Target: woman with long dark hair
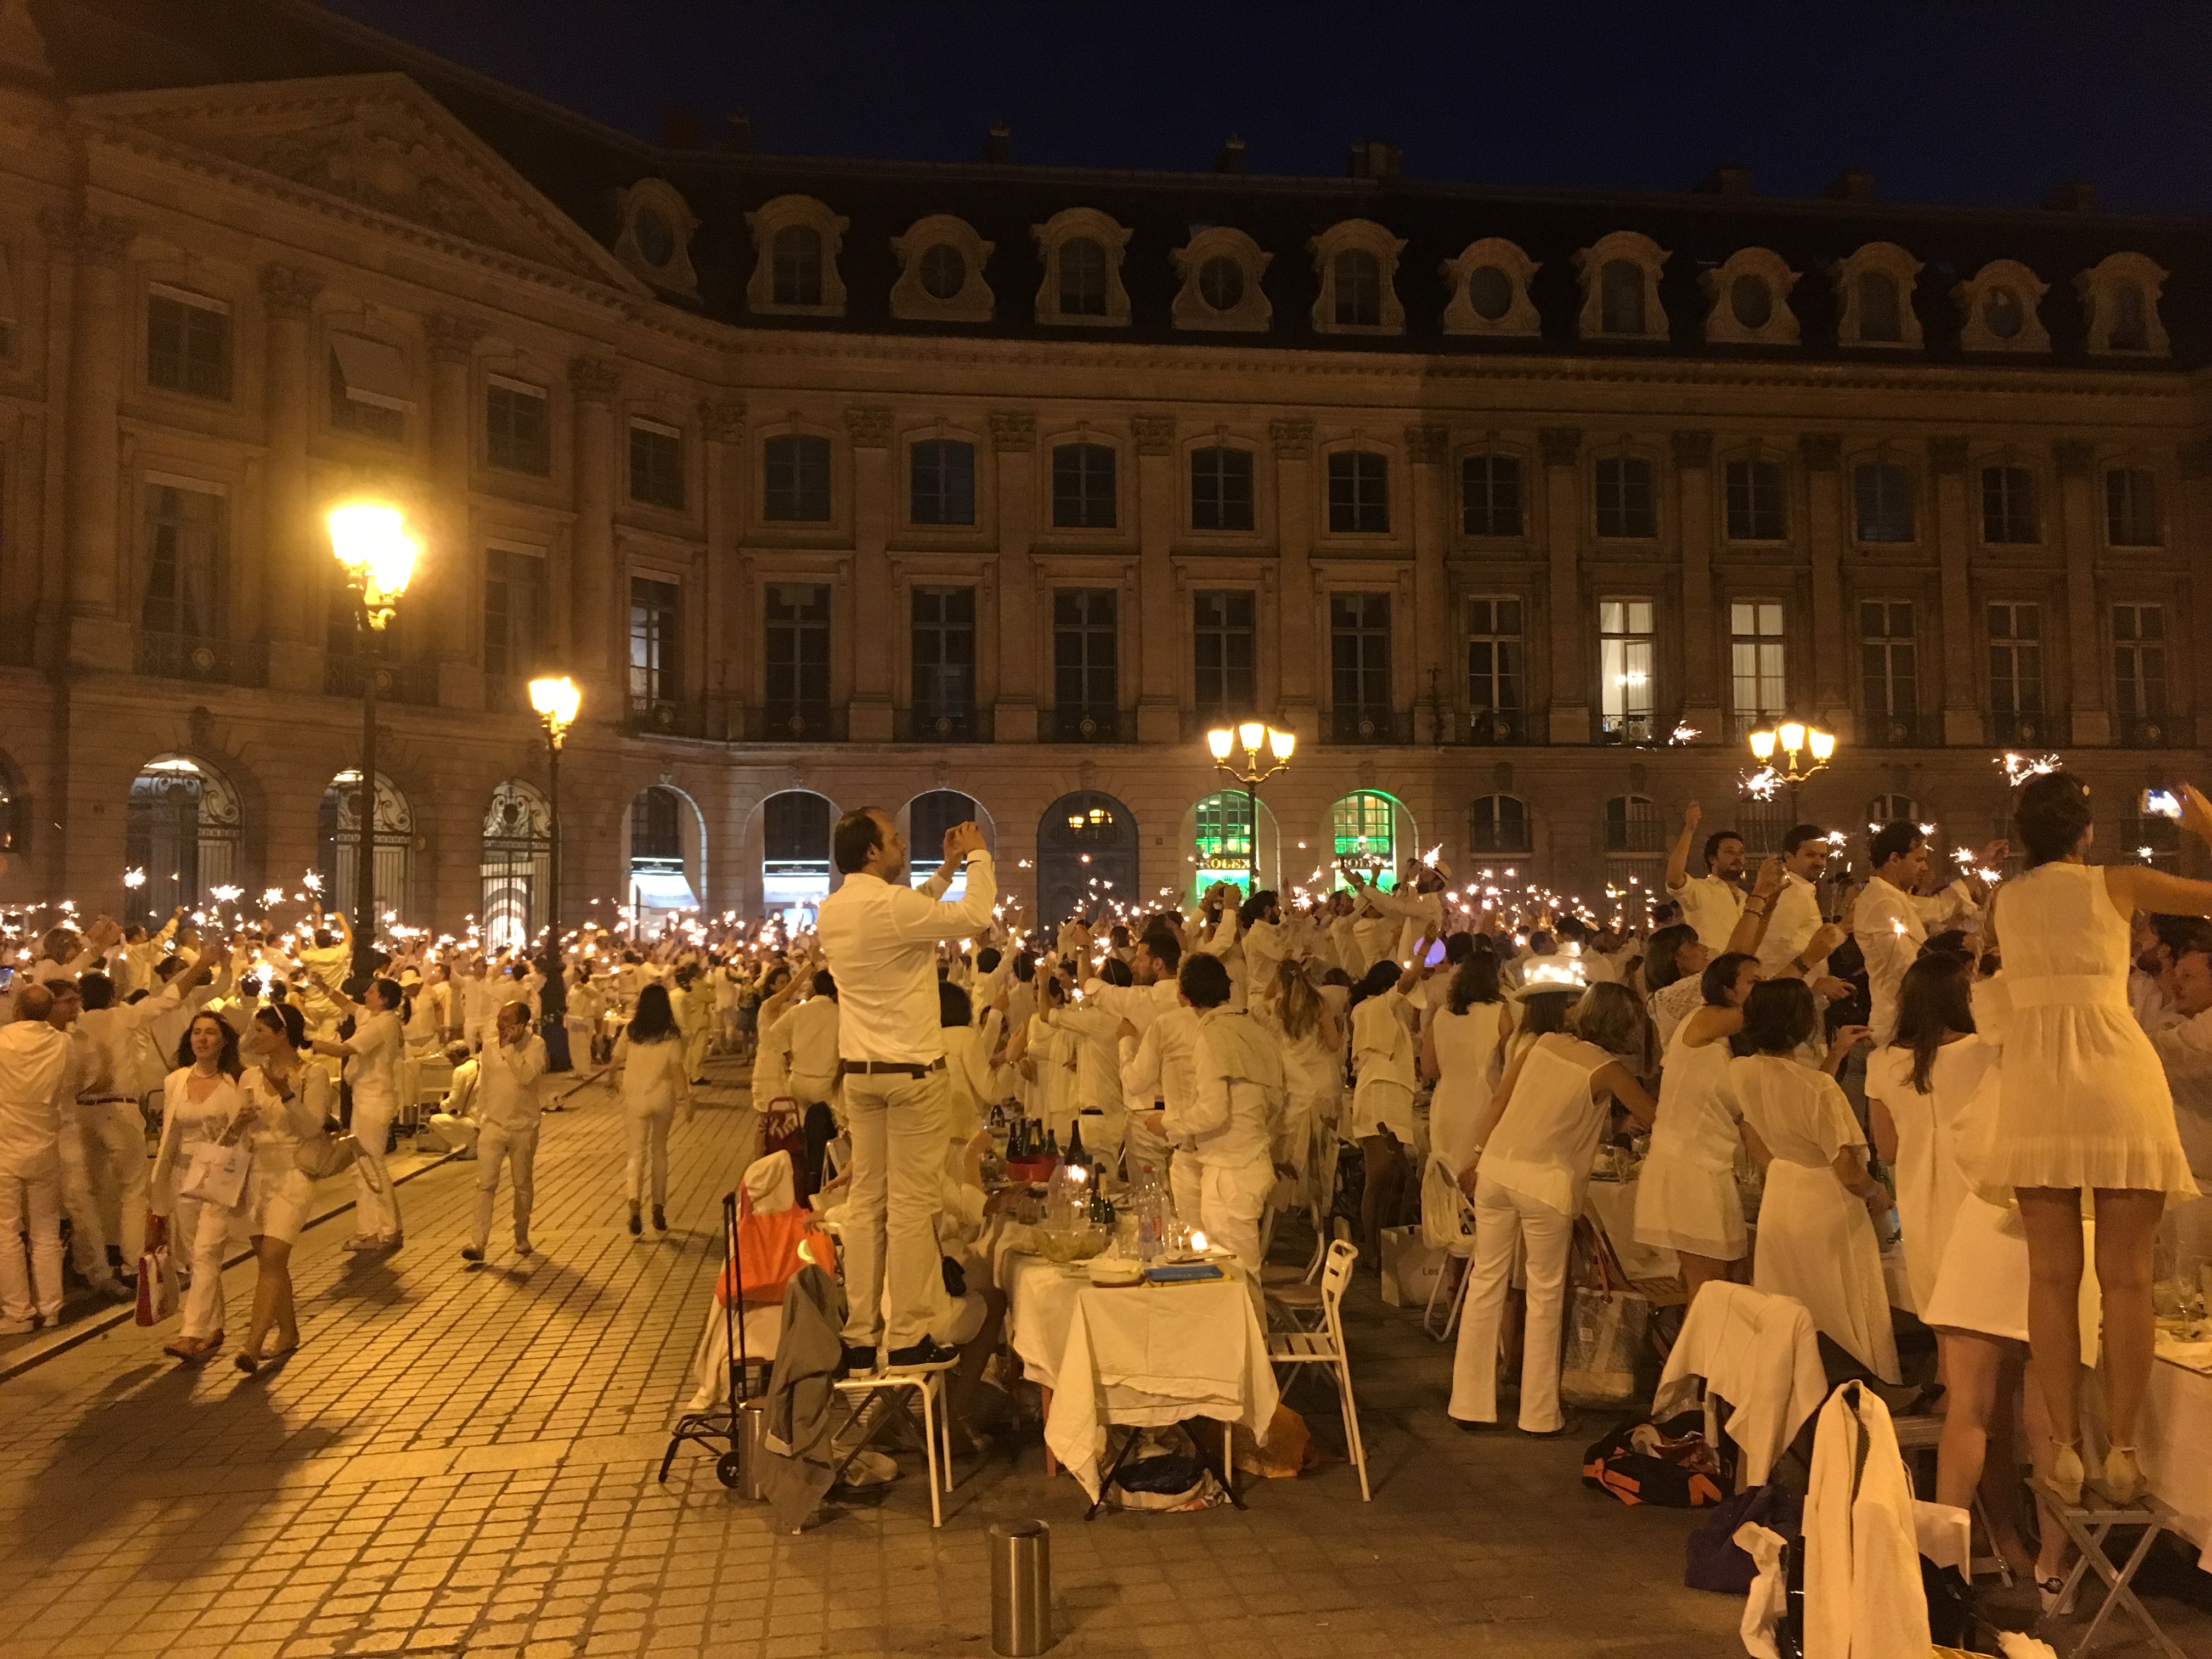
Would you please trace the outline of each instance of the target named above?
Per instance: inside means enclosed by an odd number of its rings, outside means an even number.
[[[237,1086],[240,1073],[237,1036],[215,1012],[195,1013],[179,1043],[176,1067],[165,1079],[162,1138],[152,1175],[149,1246],[155,1249],[168,1242],[173,1265],[189,1273],[179,1334],[163,1350],[187,1364],[202,1365],[221,1351],[224,1335],[223,1261],[239,1212],[177,1190],[177,1178],[198,1146],[251,1133],[257,1114]],[[172,1241],[168,1224],[173,1214],[177,1226]]]
[[[1404,1149],[1413,1145],[1413,1099],[1416,1082],[1414,1049],[1406,1022],[1408,994],[1423,975],[1422,963],[1437,932],[1432,925],[1424,934],[1410,964],[1402,969],[1394,959],[1374,963],[1353,989],[1349,1004],[1355,1085],[1351,1114],[1351,1135],[1362,1150],[1364,1182],[1361,1210],[1361,1243],[1380,1270],[1379,1231],[1400,1207],[1407,1172]]]
[[[1486,943],[1479,943],[1454,972],[1444,1007],[1431,1009],[1423,1036],[1423,1070],[1436,1081],[1430,1108],[1431,1155],[1443,1158],[1455,1179],[1475,1159],[1477,1126],[1492,1095],[1493,1071],[1510,1026],[1510,1012],[1502,997],[1498,956]]]
[[[254,1063],[241,1074],[240,1091],[255,1114],[251,1169],[240,1222],[258,1260],[256,1290],[248,1334],[235,1362],[240,1370],[252,1375],[264,1361],[287,1357],[300,1343],[289,1262],[313,1199],[312,1183],[297,1162],[301,1147],[324,1133],[328,1112],[329,1073],[301,1056],[307,1042],[303,1016],[296,1007],[285,1004],[263,1006],[256,1012],[240,1045],[242,1054]],[[273,1325],[278,1343],[275,1352],[264,1354],[262,1345]]]
[[[1639,1243],[1675,1250],[1691,1299],[1706,1282],[1727,1279],[1747,1250],[1747,1231],[1735,1180],[1737,1152],[1742,1143],[1735,1098],[1729,1085],[1729,1040],[1743,1025],[1743,1006],[1758,981],[1756,955],[1730,951],[1711,959],[1698,979],[1704,1003],[1680,1023],[1667,1049],[1650,1146],[1638,1182],[1634,1234]]]
[[[1329,1167],[1329,1161],[1318,1156],[1325,1138],[1333,1145],[1343,1094],[1344,1028],[1333,1003],[1309,978],[1307,962],[1288,957],[1277,964],[1270,998],[1264,994],[1252,1006],[1281,1036],[1285,1082],[1284,1136],[1296,1174],[1292,1202],[1305,1204],[1317,1218],[1329,1196],[1313,1187],[1315,1169]]]
[[[688,1121],[693,1111],[684,1044],[666,988],[653,982],[640,990],[633,1016],[617,1042],[611,1068],[611,1081],[623,1105],[627,1149],[625,1182],[629,1231],[634,1237],[642,1233],[641,1212],[647,1162],[650,1160],[652,1218],[655,1230],[665,1233],[669,1131],[679,1107]]]
[[[2126,994],[2132,912],[2212,915],[2212,883],[2188,880],[2146,866],[2087,864],[2094,825],[2088,788],[2075,775],[2057,771],[2033,778],[2020,790],[2014,813],[2030,867],[1992,896],[1985,933],[2002,950],[2003,969],[1993,985],[2002,1022],[1996,1121],[1984,1195],[2017,1201],[2029,1247],[2031,1364],[2051,1414],[2057,1448],[2051,1483],[2065,1502],[2077,1502],[2086,1472],[2080,1454],[2080,1291],[2085,1261],[2081,1197],[2094,1195],[2097,1281],[2103,1298],[2103,1348],[2109,1449],[2097,1486],[2112,1503],[2130,1503],[2143,1491],[2136,1438],[2153,1354],[2152,1259],[2158,1224],[2166,1199],[2196,1196],[2162,1064],[2133,1016]],[[2202,838],[2212,839],[2212,804],[2191,785],[2182,787],[2181,824]]]

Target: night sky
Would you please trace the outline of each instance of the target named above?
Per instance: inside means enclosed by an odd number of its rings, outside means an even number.
[[[2196,0],[2101,0],[2101,3],[1836,3],[1569,0],[1515,3],[1152,3],[1148,0],[860,4],[823,0],[331,0],[336,10],[622,129],[656,137],[672,106],[696,112],[714,142],[727,110],[746,109],[761,151],[922,160],[974,160],[994,119],[1011,123],[1017,161],[1183,170],[1206,168],[1227,133],[1243,136],[1252,171],[1340,175],[1348,142],[1368,137],[1401,143],[1409,176],[1491,184],[1602,189],[1686,189],[1722,160],[1749,166],[1760,194],[1811,195],[1848,164],[1870,167],[1887,200],[2030,207],[2061,179],[2088,178],[2104,208],[2197,212],[2212,204],[2212,6]]]

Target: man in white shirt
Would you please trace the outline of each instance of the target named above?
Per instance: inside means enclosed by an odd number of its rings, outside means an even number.
[[[1782,888],[1775,896],[1758,953],[1762,978],[1787,971],[1817,978],[1822,972],[1825,959],[1801,960],[1801,953],[1821,926],[1816,884],[1826,864],[1831,847],[1818,824],[1802,823],[1792,827],[1784,837],[1782,858],[1784,873]]]
[[[400,1066],[405,1052],[400,1012],[403,994],[397,981],[381,976],[373,981],[357,1005],[334,987],[325,986],[343,1011],[352,1013],[356,1022],[353,1038],[343,1042],[318,1039],[313,1045],[316,1052],[344,1059],[344,1080],[351,1089],[351,1130],[360,1153],[355,1163],[356,1232],[346,1241],[345,1249],[397,1250],[404,1242],[404,1225],[386,1160],[390,1128],[400,1109]]]
[[[1925,923],[1911,893],[1927,870],[1929,857],[1924,838],[1915,823],[1900,821],[1886,824],[1869,838],[1869,858],[1875,872],[1861,892],[1852,915],[1853,932],[1865,963],[1870,996],[1870,1030],[1875,1047],[1886,1046],[1894,1036],[1899,988],[1927,937]]]
[[[86,974],[77,986],[83,1009],[71,1036],[86,1046],[76,1111],[94,1197],[100,1211],[103,1237],[117,1240],[125,1270],[133,1273],[144,1250],[150,1176],[140,1081],[145,1066],[143,1035],[152,1022],[179,1006],[189,975],[176,973],[160,991],[133,1004],[118,1004],[114,983],[103,973]]]
[[[1198,1200],[1194,1212],[1178,1206],[1184,1220],[1201,1225],[1210,1243],[1233,1252],[1256,1295],[1262,1251],[1261,1221],[1280,1164],[1289,1168],[1287,1148],[1281,1146],[1285,1090],[1279,1047],[1245,1011],[1229,1008],[1227,975],[1210,958],[1193,957],[1180,975],[1181,996],[1199,1013],[1190,1097],[1170,1106],[1165,1128],[1176,1148],[1175,1185],[1184,1188],[1194,1174]]]
[[[820,906],[816,935],[838,988],[840,1073],[854,1164],[844,1222],[848,1309],[843,1338],[845,1369],[873,1370],[879,1343],[894,1367],[951,1364],[957,1354],[934,1343],[928,1330],[939,1257],[934,1225],[954,1103],[939,1024],[940,1000],[935,969],[938,942],[972,935],[989,921],[997,890],[994,866],[979,826],[965,822],[945,832],[943,865],[919,890],[906,884],[907,847],[890,817],[878,808],[845,813],[833,830],[833,858],[844,881]],[[951,903],[940,900],[964,861],[968,867],[963,897]]]
[[[2177,1126],[2185,1157],[2206,1195],[2171,1206],[2160,1227],[2175,1246],[2175,1264],[2185,1283],[2194,1283],[2200,1268],[2212,1262],[2212,926],[2191,917],[2188,930],[2172,944],[2172,1003],[2152,1024],[2148,1036],[2165,1068],[2174,1105]]]
[[[533,1194],[534,1158],[541,1115],[538,1083],[546,1068],[547,1056],[543,1039],[532,1034],[532,1016],[526,1004],[516,1001],[503,1006],[496,1018],[495,1039],[479,1055],[476,1107],[479,1127],[477,1187],[472,1243],[460,1252],[465,1260],[475,1264],[485,1259],[501,1168],[505,1163],[512,1170],[514,1237],[518,1255],[532,1255],[529,1224]]]
[[[1135,983],[1127,987],[1113,986],[1094,978],[1084,985],[1085,998],[1129,1023],[1141,1042],[1158,1018],[1180,1006],[1176,977],[1182,957],[1180,944],[1171,931],[1164,927],[1148,927],[1132,950],[1131,969]],[[1171,1152],[1163,1128],[1162,1096],[1158,1087],[1157,1063],[1140,1078],[1136,1055],[1122,1069],[1122,1094],[1125,1118],[1122,1147],[1127,1173],[1133,1181],[1139,1169],[1147,1164],[1165,1177]]]
[[[42,984],[21,986],[15,995],[15,1020],[0,1030],[0,1333],[20,1334],[59,1320],[64,1303],[61,1212],[60,1102],[75,1087],[76,1075],[71,1040],[48,1022],[55,999]],[[27,1267],[22,1240],[28,1236]]]
[[[1701,823],[1701,806],[1693,799],[1686,805],[1682,828],[1670,851],[1664,877],[1667,892],[1681,905],[1683,920],[1698,933],[1699,941],[1712,954],[1723,952],[1745,902],[1741,883],[1744,872],[1744,842],[1735,830],[1717,830],[1705,838],[1703,852],[1709,873],[1693,878],[1686,871],[1690,848]]]
[[[508,994],[490,975],[487,963],[480,957],[471,961],[459,983],[459,1021],[463,1038],[474,1051],[481,1048],[491,1034],[501,1006]]]
[[[803,1110],[811,1105],[830,1103],[836,1097],[840,1052],[838,1043],[840,1007],[835,976],[823,969],[812,975],[811,997],[779,1022],[789,1069],[789,1092]]]
[[[475,1159],[482,1127],[474,1114],[481,1067],[465,1043],[456,1039],[441,1052],[452,1068],[447,1093],[439,1109],[429,1117],[425,1131],[433,1149],[459,1153],[463,1159]]]

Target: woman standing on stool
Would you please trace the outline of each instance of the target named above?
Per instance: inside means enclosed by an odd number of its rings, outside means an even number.
[[[611,1078],[623,1105],[628,1153],[625,1176],[629,1231],[634,1237],[642,1233],[641,1212],[646,1161],[650,1157],[652,1218],[656,1231],[666,1231],[667,1144],[671,1124],[679,1106],[689,1119],[693,1111],[683,1036],[677,1026],[667,988],[655,982],[641,989],[633,1017],[617,1042],[611,1064]]]
[[[176,1192],[178,1166],[194,1146],[252,1133],[255,1112],[236,1085],[240,1073],[236,1036],[222,1018],[210,1012],[195,1014],[186,1030],[178,1067],[165,1079],[162,1140],[152,1176],[149,1247],[160,1248],[173,1212],[177,1225],[171,1261],[189,1267],[190,1282],[183,1299],[180,1334],[163,1351],[189,1364],[200,1365],[219,1352],[224,1337],[223,1261],[237,1211]]]
[[[2085,1472],[2080,1451],[2078,1292],[2084,1267],[2082,1196],[2094,1201],[2097,1279],[2101,1291],[2109,1451],[2096,1486],[2114,1504],[2130,1504],[2145,1490],[2136,1455],[2137,1427],[2153,1356],[2152,1258],[2156,1231],[2166,1199],[2196,1196],[2162,1064],[2131,1012],[2126,992],[2132,912],[2212,915],[2212,883],[2184,879],[2148,866],[2087,865],[2094,826],[2088,788],[2076,777],[2061,771],[2033,778],[2020,790],[2015,812],[2030,869],[1993,896],[1986,931],[2005,964],[1992,984],[2000,1019],[1997,1120],[1983,1195],[1995,1201],[2015,1196],[2028,1243],[2030,1365],[2051,1413],[2057,1447],[2050,1483],[2067,1504],[2079,1503]],[[2182,787],[2181,823],[2200,837],[2212,839],[2212,805],[2191,785]]]
[[[286,1003],[258,1009],[240,1045],[256,1063],[240,1078],[240,1091],[255,1114],[251,1171],[241,1211],[242,1224],[257,1257],[258,1276],[248,1334],[235,1364],[251,1376],[265,1361],[283,1358],[300,1344],[289,1263],[313,1195],[313,1183],[297,1164],[301,1146],[323,1133],[328,1111],[328,1073],[322,1066],[304,1063],[299,1052],[307,1042],[303,1015]],[[262,1345],[273,1324],[278,1339],[276,1352],[264,1355]]]

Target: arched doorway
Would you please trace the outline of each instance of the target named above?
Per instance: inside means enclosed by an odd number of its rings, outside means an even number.
[[[126,885],[124,922],[159,927],[179,905],[189,911],[210,902],[215,888],[235,888],[240,884],[241,815],[236,792],[215,768],[180,755],[168,753],[146,763],[131,783],[126,810],[126,867],[144,878],[137,886]]]
[[[355,915],[361,844],[361,775],[356,768],[338,773],[326,789],[319,809],[319,865],[322,881],[321,900],[325,910]],[[374,781],[373,882],[378,915],[395,915],[404,921],[412,915],[415,833],[410,804],[387,776],[379,772]]]
[[[1331,890],[1344,886],[1344,870],[1348,866],[1371,882],[1378,878],[1395,883],[1401,860],[1417,854],[1414,825],[1411,816],[1397,799],[1380,791],[1357,790],[1336,800],[1330,809],[1331,848],[1337,864],[1328,875]]]
[[[1193,901],[1216,882],[1227,882],[1249,897],[1255,845],[1260,886],[1281,886],[1279,832],[1272,812],[1264,801],[1258,803],[1258,823],[1252,819],[1251,799],[1243,790],[1226,790],[1204,796],[1185,814],[1183,841],[1192,848],[1188,886]]]
[[[955,790],[939,788],[915,797],[902,811],[902,830],[908,848],[909,882],[917,888],[930,877],[943,860],[943,839],[947,830],[962,823],[974,820],[984,832],[987,848],[995,852],[994,828],[989,815],[973,797]],[[953,901],[965,895],[965,869],[949,885],[943,897]]]
[[[629,825],[628,903],[635,926],[647,930],[653,918],[703,907],[703,824],[696,805],[684,792],[665,782],[647,787],[632,799]]]
[[[1133,812],[1121,800],[1103,793],[1079,790],[1060,798],[1039,818],[1036,924],[1049,927],[1103,898],[1133,904],[1139,901],[1138,824]]]
[[[769,796],[762,803],[763,908],[770,914],[781,914],[795,927],[806,920],[800,912],[817,907],[829,894],[831,878],[831,831],[836,810],[829,799],[808,790],[787,790]]]
[[[477,916],[486,942],[501,948],[528,945],[544,922],[551,877],[550,811],[545,798],[532,783],[511,778],[495,787],[483,824],[480,863],[481,895]]]

